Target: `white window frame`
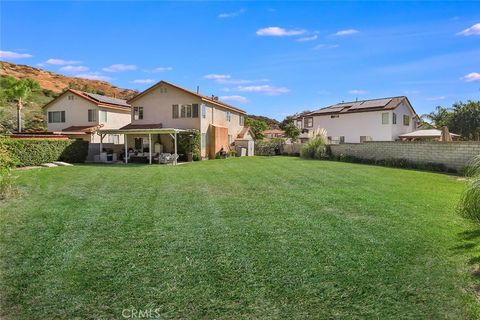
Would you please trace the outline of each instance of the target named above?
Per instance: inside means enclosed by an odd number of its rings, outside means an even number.
[[[144,109],[143,107],[135,106],[137,107],[133,107],[133,120],[143,120],[144,116]]]
[[[407,115],[403,115],[403,125],[405,126],[409,126],[410,124],[410,117]],[[408,119],[407,120],[407,121],[404,120]]]
[[[382,125],[388,125],[389,123],[389,113],[387,112],[382,112],[381,117],[382,117],[381,122],[382,120]]]
[[[48,123],[65,123],[66,114],[65,111],[49,111],[47,115],[48,117]],[[55,115],[59,115],[60,118],[55,121]]]
[[[240,126],[244,126],[245,124],[245,117],[242,115],[240,115],[239,118],[239,124]]]
[[[106,110],[99,110],[99,121],[102,122],[107,122],[108,120],[108,115]]]
[[[392,124],[397,124],[397,115],[394,111],[392,114]]]
[[[97,110],[95,109],[88,109],[88,122],[97,122]]]
[[[307,117],[303,120],[305,120],[305,127],[310,128],[314,127],[313,126],[313,117]]]
[[[231,121],[232,114],[231,111],[226,111],[226,121],[229,122]]]
[[[201,104],[201,117],[204,119],[206,119],[207,107],[205,104]]]

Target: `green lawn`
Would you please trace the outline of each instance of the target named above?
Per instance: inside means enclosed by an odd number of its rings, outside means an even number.
[[[122,318],[122,311],[151,309],[162,318],[430,318],[466,319],[480,317],[475,291],[480,271],[472,273],[480,261],[480,229],[455,215],[455,205],[465,184],[456,177],[433,173],[324,161],[307,161],[291,157],[259,157],[208,161],[177,166],[119,165],[88,165],[19,171],[17,181],[23,192],[23,198],[0,204],[0,318],[48,319],[59,318]]]

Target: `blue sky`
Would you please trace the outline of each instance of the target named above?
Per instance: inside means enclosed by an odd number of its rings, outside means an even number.
[[[455,100],[480,99],[480,4],[475,2],[261,2],[7,2],[1,1],[0,42],[1,60],[36,66],[68,75],[104,79],[118,86],[142,90],[163,79],[193,90],[199,85],[201,93],[208,95],[214,94],[250,113],[270,116],[281,120],[288,114],[350,100],[402,95],[407,95],[419,114],[431,111],[438,105],[451,105]]]

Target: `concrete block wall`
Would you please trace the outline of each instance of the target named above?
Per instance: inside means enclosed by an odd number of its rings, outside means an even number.
[[[448,168],[460,171],[466,166],[471,159],[480,154],[480,142],[467,141],[445,142],[429,141],[419,142],[367,142],[363,143],[330,145],[331,151],[333,156],[347,155],[365,159],[373,159],[377,160],[390,159],[405,159],[414,162],[428,162],[444,164]]]

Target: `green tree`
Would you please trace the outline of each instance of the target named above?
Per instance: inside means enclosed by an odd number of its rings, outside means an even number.
[[[451,115],[447,124],[446,124],[451,132],[456,133],[461,135],[463,139],[467,140],[471,140],[480,141],[480,101],[467,101],[467,103],[460,102],[454,103],[452,107],[453,111]]]
[[[29,100],[33,91],[36,90],[40,90],[40,86],[39,83],[31,79],[16,80],[10,77],[4,77],[1,82],[2,90],[1,96],[3,100],[16,102],[17,112],[17,128],[18,132],[22,132],[22,110],[24,106]]]
[[[268,124],[265,121],[248,118],[246,118],[245,121],[245,125],[251,128],[252,131],[255,136],[255,139],[260,140],[264,138],[263,130],[264,131],[268,128]]]
[[[293,141],[296,141],[298,138],[300,134],[300,129],[292,122],[285,125],[284,124],[283,130],[285,131],[285,135]]]
[[[452,114],[450,109],[441,106],[437,106],[435,110],[435,111],[422,115],[421,119],[422,118],[425,119],[430,120],[433,125],[438,128],[445,126],[448,126],[449,121]]]

